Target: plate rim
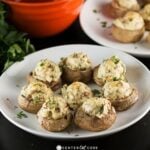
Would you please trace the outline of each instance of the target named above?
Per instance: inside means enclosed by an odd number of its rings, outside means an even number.
[[[93,0],[89,0],[85,1],[85,2],[83,6],[81,11],[80,12],[79,17],[79,21],[81,28],[86,35],[93,41],[102,46],[104,46],[110,48],[117,49],[118,50],[129,54],[132,55],[139,57],[149,58],[150,57],[150,53],[147,54],[143,53],[139,53],[132,51],[134,52],[130,52],[119,48],[113,47],[110,46],[104,43],[100,43],[99,40],[94,37],[92,33],[91,35],[88,30],[86,28],[83,21],[82,20],[83,16],[84,17],[83,13],[86,9],[85,10],[86,6],[87,4],[88,6],[89,1],[95,1]]]
[[[4,117],[14,125],[27,132],[35,135],[47,138],[56,139],[76,139],[74,140],[81,139],[85,139],[99,137],[107,136],[121,131],[129,127],[130,126],[134,125],[136,123],[141,119],[149,112],[150,108],[150,106],[148,107],[147,108],[145,111],[132,121],[127,124],[121,126],[116,129],[111,130],[113,131],[107,133],[107,130],[102,132],[98,132],[101,134],[94,135],[72,136],[63,137],[62,134],[60,137],[59,135],[53,136],[52,134],[52,136],[48,133],[42,133],[42,134],[38,131],[31,129],[22,125],[16,121],[12,118],[8,116],[2,108],[0,104],[0,111]],[[131,55],[126,53],[122,51],[119,51],[113,48],[106,47],[98,45],[86,44],[67,44],[65,45],[55,46],[39,50],[39,51],[33,53],[26,56],[25,59],[29,56],[31,57],[36,53],[40,53],[44,51],[48,51],[52,49],[58,48],[69,47],[77,47],[75,46],[84,47],[93,47],[91,48],[97,47],[113,51],[115,51],[124,55],[130,56],[133,59],[143,67],[146,72],[150,74],[148,67],[147,67],[140,61],[136,58]],[[1,75],[0,80],[1,78],[7,71],[6,71]],[[2,101],[2,99],[0,102],[1,105]],[[7,70],[9,71],[9,70],[11,67]],[[16,64],[15,62],[14,66]]]

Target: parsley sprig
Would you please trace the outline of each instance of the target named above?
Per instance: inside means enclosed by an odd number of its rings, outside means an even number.
[[[28,117],[23,111],[19,111],[21,112],[17,113],[17,118],[22,119],[23,118],[27,118]]]
[[[9,12],[6,5],[1,2],[0,3],[0,67],[1,73],[4,71],[14,63],[17,61],[21,61],[24,57],[26,55],[35,51],[35,49],[33,45],[31,44],[29,39],[27,37],[26,39],[26,34],[18,31],[14,26],[10,25],[7,21],[7,15]]]

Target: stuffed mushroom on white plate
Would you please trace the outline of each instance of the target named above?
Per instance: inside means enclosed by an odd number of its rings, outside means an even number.
[[[29,74],[28,78],[29,82],[31,82],[35,80],[38,80],[45,83],[46,84],[51,88],[53,89],[51,90],[57,90],[61,85],[61,74],[62,74],[61,70],[58,65],[54,62],[47,59],[43,59],[39,61],[36,66],[34,70]]]
[[[113,106],[112,107],[110,101],[104,98],[93,97],[86,100],[78,109],[75,116],[75,124],[81,128],[86,130],[93,131],[100,131],[105,130],[110,127],[112,126],[115,121],[116,117],[116,112]]]
[[[120,80],[126,80],[126,67],[124,63],[123,63],[119,57],[115,56],[111,56],[110,58],[107,58],[102,61],[103,62],[99,64],[99,65],[95,67],[93,75],[93,78],[96,84],[100,86],[103,86],[106,82]]]
[[[74,52],[74,53],[66,57],[61,58],[60,65],[61,69],[62,67],[63,73],[63,77],[65,80],[66,81],[70,83],[75,81],[88,82],[91,80],[92,74],[92,64],[90,60],[87,55],[88,54],[86,54],[82,52]]]
[[[75,110],[85,101],[89,98],[93,96],[93,94],[91,88],[87,85],[81,82],[73,82],[73,83],[67,86],[68,85],[64,85],[62,89],[61,88],[62,94],[63,96],[66,101],[66,102],[70,108],[70,109]]]
[[[113,81],[105,83],[104,88],[103,86],[104,97],[108,99],[109,101],[110,99],[110,101],[117,111],[122,111],[128,109],[134,104],[137,102],[138,98],[138,91],[136,87],[132,86],[131,85],[130,83],[123,81]]]
[[[58,132],[63,130],[69,126],[71,122],[71,113],[68,106],[67,105],[64,99],[60,96],[56,96],[52,95],[53,96],[48,97],[45,103],[44,103],[42,107],[37,114],[38,120],[38,121],[43,128],[49,131]]]
[[[42,106],[42,105],[46,100],[49,96],[53,95],[53,94],[52,90],[48,87],[47,86],[47,85],[39,81],[36,81],[35,79],[35,81],[28,83],[28,85],[23,86],[18,98],[18,103],[21,108],[26,111],[29,112],[33,113],[37,113]]]
[[[112,9],[108,8],[112,2],[112,0],[90,0],[86,1],[81,11],[80,16],[80,21],[81,27],[88,37],[92,39],[94,41],[101,45],[112,48],[117,49],[120,51],[123,51],[139,57],[150,57],[150,47],[144,39],[146,32],[143,34],[143,25],[144,21],[141,22],[143,24],[139,26],[139,21],[143,19],[139,19],[135,18],[133,22],[132,20],[131,23],[135,22],[135,24],[137,24],[138,28],[133,27],[132,30],[125,30],[125,28],[117,29],[117,33],[115,30],[115,35],[117,35],[117,41],[112,34],[112,26],[114,19],[111,15],[112,15]],[[123,1],[128,1],[129,3],[129,0],[125,0]],[[142,34],[143,35],[143,39],[142,36]],[[133,42],[136,41],[138,42]]]
[[[112,36],[118,41],[124,43],[131,43],[139,41],[143,37],[145,30],[145,26],[144,21],[142,17],[138,12],[131,11],[127,12],[123,17],[120,17],[114,20],[113,23],[111,31],[112,29]]]

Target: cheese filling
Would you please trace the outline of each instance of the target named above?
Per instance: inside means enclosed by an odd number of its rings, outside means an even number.
[[[144,25],[144,21],[141,15],[135,12],[129,12],[127,13],[126,13],[124,17],[116,19],[117,20],[114,20],[113,24],[118,27],[125,30],[137,30],[141,29]]]
[[[62,89],[62,94],[64,98],[68,104],[72,109],[75,109],[84,102],[87,98],[92,97],[92,92],[90,88],[85,84],[81,82],[76,82],[72,83],[72,84],[68,86],[64,86]]]
[[[138,4],[137,0],[117,0],[118,4],[122,7],[129,9],[132,9],[132,7],[138,5]]]
[[[21,96],[26,98],[26,99],[35,103],[44,102],[49,96],[53,94],[52,90],[49,88],[43,83],[38,81],[35,81],[28,84],[28,85],[23,87],[21,91]]]
[[[62,58],[62,62],[59,64],[63,66],[64,65],[70,69],[73,70],[84,70],[90,68],[92,66],[90,61],[86,54],[85,54],[81,52],[77,52],[79,53],[74,53],[69,56],[65,58]]]
[[[51,96],[43,105],[38,114],[38,116],[42,117],[46,117],[51,118],[55,120],[60,119],[66,116],[67,114],[68,116],[69,111],[69,107],[68,109],[67,105],[62,97],[58,96]]]
[[[61,74],[62,74],[60,69],[58,65],[53,62],[46,59],[42,60],[41,60],[37,65],[33,72],[33,77],[37,79],[45,82],[49,82],[49,83],[54,81],[57,82],[60,78]]]
[[[106,115],[108,114],[111,109],[111,104],[108,100],[104,98],[103,98],[94,97],[90,98],[81,105],[83,106],[81,106],[84,112],[91,116],[95,116],[99,118],[101,118]]]
[[[103,89],[104,91],[104,97],[105,97],[110,100],[113,101],[119,99],[125,98],[131,95],[133,89],[132,88],[129,83],[122,81],[114,81],[110,82],[108,82],[104,85]]]
[[[104,60],[100,66],[99,65],[97,77],[103,80],[103,82],[117,80],[121,80],[119,79],[124,80],[125,78],[126,68],[122,61],[116,56],[112,56],[111,58]]]
[[[150,21],[150,4],[147,4],[141,11],[140,13],[142,16],[144,20],[146,20]]]

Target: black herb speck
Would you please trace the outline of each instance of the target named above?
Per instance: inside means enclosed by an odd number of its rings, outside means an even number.
[[[76,136],[80,136],[77,134],[73,135]]]
[[[20,95],[24,98],[27,98],[23,95]]]
[[[19,107],[15,105],[14,108],[15,109],[17,109]]]
[[[17,114],[17,118],[22,119],[23,118],[27,118],[28,116],[22,111],[21,111]]]
[[[104,106],[103,104],[100,108],[99,112],[101,113],[99,114],[102,114],[104,110]]]
[[[117,78],[115,77],[113,77],[113,81],[117,81]]]
[[[58,95],[61,95],[63,93],[60,91],[59,90]]]
[[[61,61],[65,60],[65,57],[61,57],[60,59]]]
[[[5,99],[8,101],[10,101],[10,99],[8,98]]]
[[[95,9],[93,9],[93,12],[95,13],[99,12]]]
[[[137,49],[139,47],[135,46],[134,49]]]
[[[29,75],[32,76],[33,74],[33,72],[30,72]]]
[[[16,83],[16,87],[20,88],[19,87],[21,86],[17,84]]]
[[[107,22],[105,21],[101,21],[103,22],[99,22],[101,23],[101,27],[103,27],[103,28],[107,27]]]

